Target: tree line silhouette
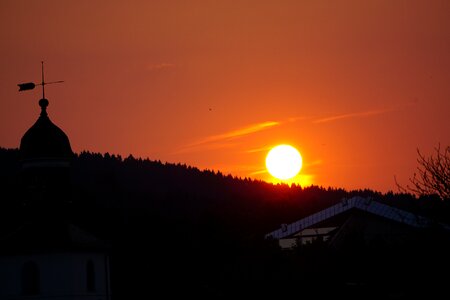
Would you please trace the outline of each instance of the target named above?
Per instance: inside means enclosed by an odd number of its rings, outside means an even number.
[[[410,269],[426,272],[430,270],[423,257],[429,254],[428,260],[437,264],[447,257],[438,255],[447,246],[430,234],[427,245],[409,245],[403,248],[384,250],[352,248],[343,255],[335,254],[319,243],[289,252],[281,251],[275,241],[264,240],[265,234],[280,227],[281,223],[290,223],[353,196],[371,197],[381,202],[450,224],[450,204],[432,195],[419,198],[407,193],[382,193],[368,189],[348,191],[344,189],[316,186],[302,187],[298,185],[274,184],[248,178],[239,178],[212,170],[203,170],[183,164],[165,163],[160,161],[109,154],[92,153],[85,151],[74,155],[71,164],[70,221],[111,244],[112,282],[114,298],[127,300],[131,294],[152,295],[157,291],[173,295],[195,294],[199,297],[229,298],[237,293],[250,296],[295,295],[295,291],[284,287],[294,282],[302,288],[304,293],[342,293],[348,295],[348,281],[358,274],[375,282],[386,282],[387,289],[396,282],[405,289],[412,282],[426,280]],[[20,167],[19,149],[0,148],[0,189],[3,196],[0,204],[2,226],[24,222],[21,216]],[[378,277],[383,268],[390,268],[383,278]],[[441,249],[428,249],[431,244]],[[325,284],[332,290],[320,289]],[[428,277],[428,285],[434,282]]]

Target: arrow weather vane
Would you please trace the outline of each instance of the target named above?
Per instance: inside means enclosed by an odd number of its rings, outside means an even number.
[[[45,62],[41,61],[42,81],[42,82],[38,84],[36,84],[32,82],[30,82],[18,84],[19,88],[19,92],[20,91],[30,90],[35,88],[35,86],[41,85],[42,87],[42,98],[45,99],[45,85],[59,83],[65,82],[63,81],[44,82],[44,63]]]

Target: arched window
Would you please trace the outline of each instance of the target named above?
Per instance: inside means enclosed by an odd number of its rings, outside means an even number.
[[[94,292],[96,291],[95,282],[95,268],[94,264],[92,260],[88,260],[88,261],[86,265],[86,287],[88,292]]]
[[[21,279],[22,289],[22,293],[25,295],[36,295],[40,293],[40,280],[39,269],[36,263],[31,261],[29,261],[24,264],[22,268]]]

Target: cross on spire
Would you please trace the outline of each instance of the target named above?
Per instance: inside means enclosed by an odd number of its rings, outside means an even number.
[[[42,99],[45,99],[45,85],[59,83],[65,82],[63,81],[57,81],[49,82],[45,82],[44,77],[44,61],[41,61],[41,75],[42,79],[41,83],[37,84],[30,82],[18,84],[19,88],[19,91],[22,91],[34,89],[36,86],[41,85],[42,87]]]

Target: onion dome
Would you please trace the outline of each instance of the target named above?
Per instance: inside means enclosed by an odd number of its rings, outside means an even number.
[[[28,162],[39,161],[48,164],[67,161],[71,158],[73,154],[68,137],[64,132],[49,119],[46,109],[49,103],[47,99],[43,98],[39,102],[41,109],[40,116],[33,126],[25,133],[21,140],[20,147],[20,154],[24,165]]]

